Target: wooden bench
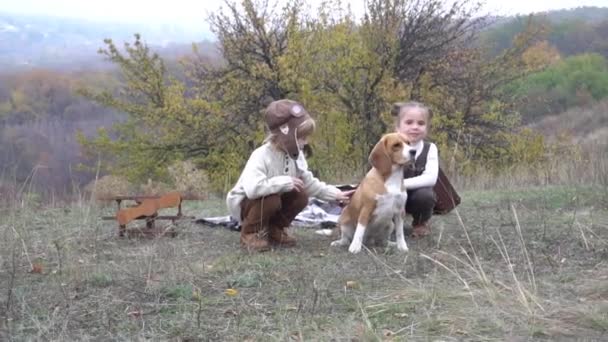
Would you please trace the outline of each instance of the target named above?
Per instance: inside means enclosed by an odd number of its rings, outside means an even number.
[[[172,192],[162,195],[133,195],[104,197],[99,200],[108,200],[117,202],[117,211],[115,216],[103,216],[102,220],[116,220],[118,223],[118,233],[120,237],[126,236],[131,237],[141,236],[145,237],[168,236],[175,237],[177,234],[173,225],[166,229],[162,227],[156,227],[155,222],[158,220],[171,220],[174,224],[177,220],[188,219],[193,219],[196,217],[183,215],[182,210],[182,202],[185,200],[203,200],[203,197],[190,195],[182,195],[177,192]],[[127,229],[127,224],[135,220],[145,220],[146,226]],[[177,208],[177,213],[173,215],[159,215],[157,211],[168,208]],[[122,207],[122,202],[128,200],[135,201],[137,205],[130,207]]]

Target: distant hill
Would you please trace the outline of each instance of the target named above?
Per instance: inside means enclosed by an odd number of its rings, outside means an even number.
[[[572,9],[554,10],[547,12],[536,13],[536,15],[543,15],[547,17],[550,21],[554,22],[558,22],[572,20],[579,20],[591,24],[606,20],[608,19],[608,7],[580,7]],[[608,6],[608,3],[605,5]]]
[[[540,132],[550,140],[558,139],[563,135],[573,138],[576,143],[581,144],[599,144],[606,145],[608,142],[608,99],[597,103],[589,107],[578,107],[572,108],[562,114],[547,116],[536,122],[530,125],[530,127]]]
[[[544,12],[537,12],[528,14],[537,17],[542,17],[553,23],[560,23],[566,21],[580,21],[590,24],[594,24],[608,19],[608,7],[580,7],[572,9],[553,10]],[[490,16],[487,29],[501,29],[500,25],[511,24],[518,21],[518,20],[527,18],[529,15],[516,15],[514,16]]]
[[[98,67],[103,67],[104,63],[97,53],[98,49],[103,46],[103,39],[110,38],[121,45],[123,41],[133,41],[134,33],[140,33],[145,41],[158,51],[168,49],[175,49],[179,51],[189,50],[192,42],[205,42],[211,45],[212,34],[208,32],[195,32],[182,28],[177,25],[149,25],[117,23],[112,23],[42,16],[30,16],[0,13],[0,70],[8,70],[14,71],[36,67],[42,67],[56,69],[72,69]]]
[[[532,17],[533,21],[546,27],[547,31],[547,40],[553,46],[564,56],[568,56],[583,53],[595,52],[607,56],[608,52],[605,42],[608,36],[608,7],[581,7],[573,9],[534,13]],[[503,17],[495,17],[489,18],[489,24],[480,35],[480,42],[490,49],[490,54],[495,55],[499,53],[510,46],[514,37],[525,29],[529,19],[527,15],[525,16]]]
[[[0,12],[0,72],[15,71],[40,67],[61,70],[97,69],[107,67],[103,60],[97,54],[97,50],[103,46],[103,39],[111,38],[120,45],[125,41],[132,41],[134,33],[140,33],[145,41],[158,52],[171,58],[189,52],[194,41],[201,45],[200,51],[213,57],[217,57],[211,32],[194,31],[180,26],[167,24],[150,25],[104,22],[46,16],[8,14]],[[580,36],[589,37],[589,28],[606,23],[596,32],[598,36],[608,35],[608,7],[582,7],[574,9],[549,11],[542,13],[535,13],[533,17],[549,22],[552,27],[549,40],[568,56],[597,43],[581,41]],[[481,39],[492,48],[493,53],[497,53],[510,45],[514,35],[521,31],[525,25],[528,16],[497,16],[489,18],[489,24],[482,32]],[[594,52],[603,53],[605,47],[599,46]]]

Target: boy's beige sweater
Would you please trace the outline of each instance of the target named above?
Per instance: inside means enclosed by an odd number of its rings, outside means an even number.
[[[241,201],[246,198],[255,199],[274,194],[288,192],[294,189],[292,177],[299,177],[304,182],[304,191],[311,197],[315,197],[322,200],[329,201],[335,200],[341,191],[336,187],[320,181],[308,170],[306,160],[301,152],[296,162],[284,152],[270,143],[266,143],[253,151],[234,188],[228,192],[226,201],[231,217],[241,222]]]

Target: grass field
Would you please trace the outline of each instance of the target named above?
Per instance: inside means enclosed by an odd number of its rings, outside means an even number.
[[[344,249],[329,248],[329,239],[313,235],[313,229],[297,228],[298,247],[252,255],[239,249],[237,232],[187,222],[178,224],[178,237],[147,240],[117,238],[114,223],[98,219],[112,210],[83,202],[53,209],[20,202],[0,212],[0,340],[64,340],[280,341],[473,340],[477,341],[564,340],[608,340],[608,189],[586,187],[549,187],[462,193],[463,202],[454,213],[433,218],[433,236],[417,241],[408,240],[410,251],[404,255],[395,250],[365,251],[353,256]],[[187,214],[214,216],[226,213],[222,199],[196,203],[185,209]]]

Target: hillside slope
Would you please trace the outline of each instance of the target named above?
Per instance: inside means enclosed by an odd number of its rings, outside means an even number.
[[[588,107],[577,107],[560,114],[546,117],[530,125],[530,127],[538,131],[551,140],[556,138],[561,135],[571,136],[576,143],[587,144],[608,144],[608,100],[605,100]]]

